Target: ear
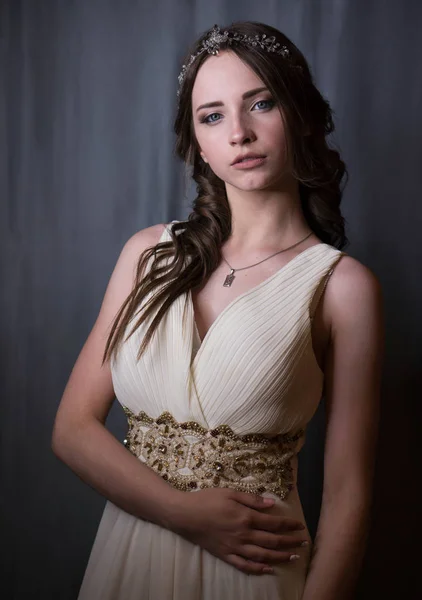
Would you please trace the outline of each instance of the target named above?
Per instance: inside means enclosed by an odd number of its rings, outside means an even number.
[[[203,153],[204,152],[200,152],[201,157],[205,163],[209,163],[208,162]]]

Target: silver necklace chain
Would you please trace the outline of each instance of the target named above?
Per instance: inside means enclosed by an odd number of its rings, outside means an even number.
[[[307,239],[312,235],[313,231],[311,231],[306,237],[285,249],[281,250],[258,262],[254,264],[250,265],[246,267],[234,269],[222,255],[223,260],[227,263],[231,270],[230,274],[227,275],[223,284],[224,287],[230,287],[235,277],[234,272],[242,270],[258,265],[276,255],[280,253],[285,252],[297,246],[303,242]]]

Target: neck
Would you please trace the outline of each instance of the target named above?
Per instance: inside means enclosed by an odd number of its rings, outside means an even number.
[[[226,185],[227,196],[232,216],[232,232],[224,247],[235,253],[244,253],[257,251],[270,253],[291,245],[304,238],[311,230],[303,214],[297,183],[281,190],[261,190],[245,191]]]

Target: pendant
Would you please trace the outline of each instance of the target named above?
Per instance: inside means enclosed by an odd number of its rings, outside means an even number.
[[[226,276],[223,286],[226,287],[230,287],[235,277],[234,275],[235,269],[231,269],[231,273]]]

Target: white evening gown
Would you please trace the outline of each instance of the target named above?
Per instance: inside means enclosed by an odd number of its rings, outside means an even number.
[[[128,446],[144,461],[153,447],[169,452],[176,452],[167,432],[175,431],[171,421],[155,421],[167,411],[177,423],[194,422],[208,432],[223,424],[228,425],[236,436],[254,433],[266,436],[287,435],[303,430],[315,412],[322,396],[323,377],[312,348],[310,308],[335,265],[344,253],[327,244],[321,243],[303,251],[270,277],[233,300],[216,319],[201,344],[196,326],[190,291],[179,297],[169,309],[141,360],[136,363],[136,353],[149,322],[144,323],[124,345],[111,369],[116,397],[124,408],[132,427],[128,435]],[[301,560],[274,565],[275,574],[248,575],[174,533],[150,522],[134,517],[107,501],[79,594],[80,600],[301,600],[312,546],[300,550]],[[261,495],[275,498],[277,511],[306,523],[296,485],[297,455],[304,442],[304,434],[290,444],[288,457],[280,487],[267,488]],[[261,481],[255,460],[249,474],[231,470],[231,479],[234,483]],[[172,464],[175,484],[187,479],[192,471],[180,464],[178,472]],[[198,474],[211,485],[220,479],[221,472],[198,470]],[[179,447],[200,438],[181,438],[179,426]],[[170,240],[169,223],[159,241]],[[154,470],[160,473],[156,449]],[[229,438],[224,431],[218,439],[224,438],[223,445]],[[210,456],[210,445],[205,448],[205,459]],[[289,476],[292,489],[285,488]],[[221,462],[229,458],[221,454]]]

